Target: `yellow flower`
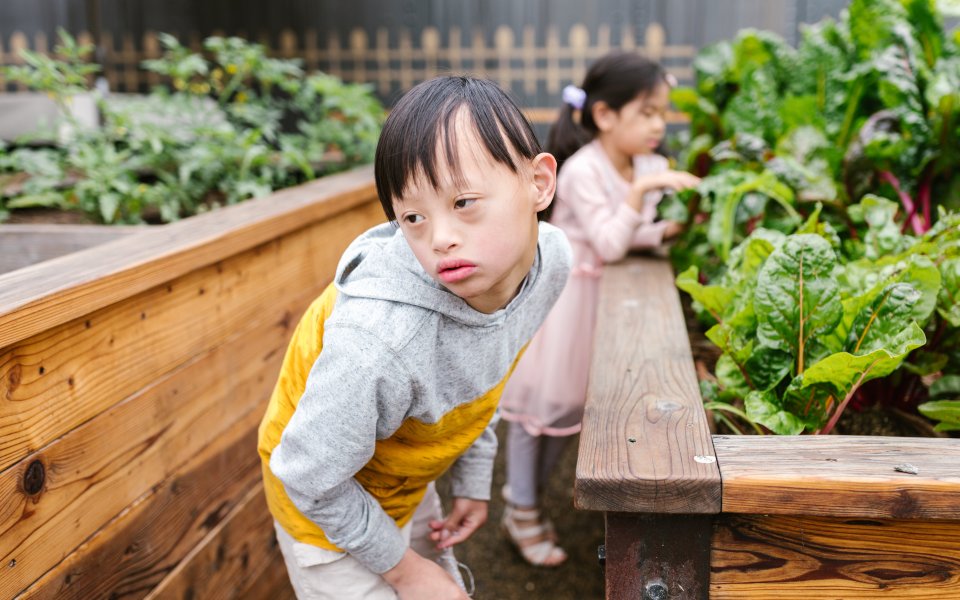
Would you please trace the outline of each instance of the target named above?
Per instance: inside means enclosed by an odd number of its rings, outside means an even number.
[[[226,66],[226,71],[227,73],[232,75],[236,73],[238,69],[237,66],[231,63]]]
[[[176,78],[173,80],[173,84],[176,90],[183,90],[186,86],[186,82],[181,78]]]
[[[143,194],[148,190],[146,189],[148,189],[146,185],[141,183],[137,188],[138,193],[142,195]]]
[[[235,101],[238,103],[245,103],[247,100],[247,96],[244,92],[240,92],[235,96]]]
[[[223,75],[223,71],[218,68],[213,70],[212,74],[212,78],[215,80],[219,80],[221,79]]]

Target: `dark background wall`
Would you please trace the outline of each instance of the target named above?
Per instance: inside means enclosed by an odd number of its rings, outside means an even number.
[[[16,62],[16,47],[24,46],[44,50],[53,46],[58,26],[78,35],[83,32],[98,45],[98,61],[105,66],[112,91],[145,91],[152,81],[138,72],[138,61],[158,53],[155,32],[168,32],[197,47],[203,38],[212,34],[236,35],[260,41],[278,55],[303,57],[308,70],[319,68],[348,80],[370,82],[387,104],[415,82],[444,71],[468,71],[493,78],[512,90],[541,133],[553,118],[563,84],[579,81],[590,62],[613,47],[636,48],[661,61],[682,83],[691,79],[690,63],[698,48],[735,35],[740,28],[753,27],[775,31],[794,44],[801,24],[840,14],[847,0],[286,0],[0,0],[0,64]]]

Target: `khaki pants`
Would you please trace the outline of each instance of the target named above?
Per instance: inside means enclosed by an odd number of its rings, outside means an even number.
[[[346,553],[337,552],[298,542],[287,533],[279,524],[275,524],[278,541],[287,569],[289,578],[299,600],[396,600],[397,596],[392,587],[378,574],[371,572],[352,556]],[[409,546],[421,555],[438,563],[463,587],[463,583],[452,548],[442,551],[437,550],[433,541],[429,539],[429,521],[442,518],[442,508],[433,483],[430,483],[421,503],[416,510],[412,520],[400,530]]]

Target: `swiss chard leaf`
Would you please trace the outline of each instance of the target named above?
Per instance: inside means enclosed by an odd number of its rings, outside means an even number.
[[[796,358],[796,373],[802,373],[807,362],[822,355],[822,344],[817,341],[818,336],[835,328],[842,316],[839,289],[833,275],[836,265],[836,254],[828,242],[818,235],[800,234],[789,237],[782,247],[773,252],[760,271],[754,298],[754,305],[758,321],[757,335],[763,344],[789,353]]]

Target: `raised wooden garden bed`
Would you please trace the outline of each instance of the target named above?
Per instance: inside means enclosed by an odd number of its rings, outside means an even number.
[[[711,436],[700,396],[679,298],[669,264],[662,259],[636,257],[605,269],[588,399],[577,464],[575,502],[578,508],[606,512],[605,570],[607,598],[653,599],[830,598],[960,598],[960,439],[851,436]]]
[[[339,256],[354,236],[383,219],[370,168],[365,167],[170,225],[152,227],[79,251],[0,275],[0,598],[280,598],[292,596],[262,494],[256,431],[293,327],[307,305],[331,279]]]

